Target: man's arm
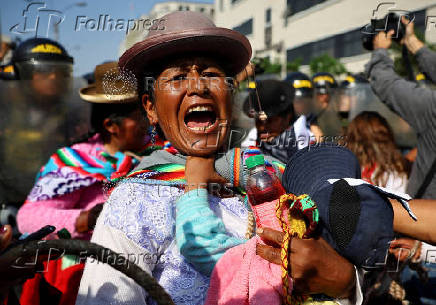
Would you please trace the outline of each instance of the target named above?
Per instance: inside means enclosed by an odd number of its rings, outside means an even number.
[[[373,89],[382,102],[404,119],[419,133],[425,132],[432,121],[436,114],[436,93],[429,89],[419,87],[413,82],[406,81],[395,73],[393,61],[389,58],[387,50],[391,42],[391,33],[380,32],[374,40],[374,44],[375,50],[373,51],[371,60],[365,67],[365,71]]]
[[[436,83],[436,52],[432,51],[428,47],[424,46],[416,53],[416,59],[417,59],[420,71],[421,71],[426,74],[433,83]]]
[[[436,83],[436,53],[427,48],[422,41],[419,40],[415,34],[414,27],[414,23],[407,20],[403,16],[402,21],[406,28],[405,35],[402,42],[407,48],[411,53],[415,55],[421,72],[425,73],[430,79],[434,83]]]
[[[394,220],[393,227],[395,232],[401,233],[416,239],[424,241],[430,244],[436,245],[436,231],[433,226],[436,222],[436,200],[415,199],[410,201],[410,206],[417,217],[418,221],[414,221],[409,215],[407,211],[403,208],[399,202],[395,200],[390,200],[394,211]]]

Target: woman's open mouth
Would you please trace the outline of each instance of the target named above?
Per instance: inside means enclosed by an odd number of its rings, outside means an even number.
[[[189,129],[196,132],[204,132],[209,131],[216,126],[217,120],[217,116],[215,111],[211,105],[196,105],[198,106],[193,106],[188,109],[185,115],[184,120],[186,126]]]

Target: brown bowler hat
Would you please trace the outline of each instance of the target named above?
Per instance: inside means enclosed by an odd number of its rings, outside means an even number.
[[[96,66],[94,74],[95,76],[95,83],[80,89],[79,93],[81,98],[86,101],[94,103],[107,103],[116,104],[136,102],[138,99],[136,89],[136,79],[132,74],[129,78],[129,73],[121,73],[117,62],[110,62]]]
[[[122,55],[119,60],[119,64],[120,68],[130,71],[139,79],[143,75],[149,69],[164,59],[169,59],[176,55],[187,54],[191,53],[198,54],[211,54],[221,61],[226,72],[231,76],[235,75],[243,70],[250,60],[252,52],[250,43],[246,37],[239,33],[229,29],[216,27],[211,20],[201,13],[189,11],[178,11],[166,15],[160,19],[158,25],[150,30],[145,40],[135,44]]]

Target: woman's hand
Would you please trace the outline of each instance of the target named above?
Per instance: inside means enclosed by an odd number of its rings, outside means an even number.
[[[20,283],[25,279],[33,277],[35,272],[35,268],[28,267],[24,268],[16,265],[17,259],[16,257],[12,258],[7,255],[8,251],[0,256],[0,274],[2,275],[0,281],[0,303],[7,296],[9,288]],[[11,243],[12,235],[12,229],[10,225],[6,225],[4,226],[0,226],[0,252],[4,250]],[[36,265],[32,267],[36,267]]]
[[[5,226],[0,226],[0,252],[4,250],[10,243],[12,238],[12,229],[10,225],[3,225]]]
[[[301,294],[306,294],[323,293],[335,298],[345,298],[350,296],[355,285],[355,271],[354,266],[338,254],[335,251],[326,241],[321,238],[317,239],[306,239],[292,238],[290,245],[290,252],[291,276],[294,281],[294,290]],[[256,251],[258,255],[272,263],[281,265],[280,254],[280,248],[284,237],[284,233],[264,227],[262,231],[258,229],[257,234],[269,245],[264,245],[258,244]]]
[[[7,294],[9,287],[22,283],[25,280],[34,277],[36,271],[43,271],[41,264],[49,258],[51,259],[55,259],[59,258],[61,254],[40,255],[37,253],[27,253],[21,257],[11,256],[10,251],[7,251],[0,256],[0,274],[2,275],[0,278],[0,300]],[[3,226],[0,226],[0,252],[4,250],[11,243],[12,235],[12,229],[10,225]]]
[[[221,176],[217,173],[214,166],[215,162],[215,156],[202,157],[192,156],[188,156],[186,162],[185,171],[185,175],[187,183],[185,189],[185,193],[195,189],[202,188],[207,188],[207,184],[214,183],[221,185],[227,184],[227,180]]]
[[[413,239],[407,238],[399,238],[391,242],[389,252],[395,256],[399,261],[405,261],[410,255],[412,260],[416,260],[419,259],[421,251],[421,246],[422,244],[418,241]]]

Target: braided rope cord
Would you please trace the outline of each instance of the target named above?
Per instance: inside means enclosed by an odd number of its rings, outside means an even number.
[[[305,194],[298,196],[291,194],[285,194],[281,196],[276,205],[276,216],[283,230],[284,234],[281,250],[281,266],[282,272],[281,274],[283,286],[283,303],[287,305],[303,304],[309,304],[305,301],[310,301],[309,297],[305,295],[298,295],[292,294],[290,287],[290,245],[292,237],[305,238],[309,238],[314,232],[319,220],[319,214],[315,204],[312,200],[309,195]],[[289,210],[288,217],[288,223],[283,215],[283,211],[285,208]],[[308,222],[309,226],[306,225],[305,218]]]
[[[19,245],[10,249],[2,255],[12,257],[16,261],[21,257],[31,257],[38,255],[51,254],[53,250],[63,251],[63,255],[76,255],[80,257],[91,257],[101,262],[109,264],[113,268],[121,272],[135,281],[139,285],[160,305],[175,305],[169,295],[159,284],[154,278],[134,263],[128,260],[122,255],[100,245],[86,241],[80,240],[61,240],[35,241],[30,241]]]

